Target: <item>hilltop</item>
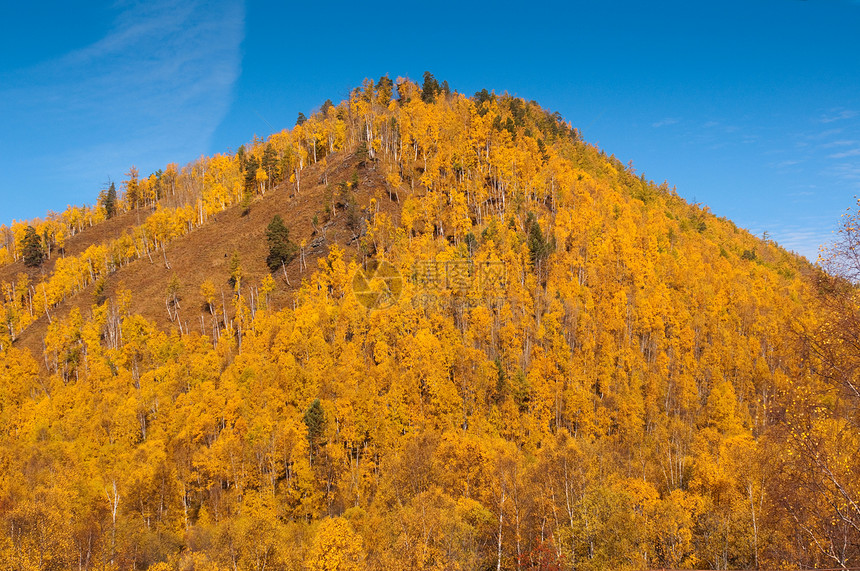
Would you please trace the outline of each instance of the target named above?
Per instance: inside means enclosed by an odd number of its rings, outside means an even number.
[[[336,106],[329,102],[291,129],[182,167],[170,165],[144,179],[132,168],[117,197],[31,222],[46,260],[27,266],[27,222],[1,229],[0,280],[6,329],[1,333],[0,460],[8,477],[0,488],[3,558],[18,566],[156,568],[442,568],[570,569],[845,565],[858,556],[856,494],[856,408],[844,390],[855,373],[843,367],[851,346],[827,330],[838,305],[823,291],[832,278],[772,241],[761,240],[584,141],[571,123],[531,102],[483,91],[467,98],[426,74],[422,86],[406,79],[369,81]],[[269,240],[278,215],[288,228],[290,245],[279,269]]]

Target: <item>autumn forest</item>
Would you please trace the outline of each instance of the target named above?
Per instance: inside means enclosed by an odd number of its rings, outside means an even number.
[[[86,205],[0,227],[0,556],[3,569],[374,570],[824,569],[860,567],[860,259],[860,210],[846,213],[838,239],[814,264],[711,213],[582,139],[573,124],[533,102],[484,90],[467,97],[427,73],[421,80],[367,80],[340,103],[327,102],[290,128],[217,155],[143,174],[133,167]]]

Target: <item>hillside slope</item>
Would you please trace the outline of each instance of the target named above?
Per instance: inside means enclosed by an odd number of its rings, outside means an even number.
[[[281,308],[292,302],[294,292],[317,267],[317,258],[326,255],[330,244],[341,244],[354,253],[356,245],[344,216],[334,218],[314,228],[313,218],[322,216],[327,189],[323,177],[332,185],[349,184],[355,174],[359,183],[353,192],[359,209],[367,208],[372,197],[379,202],[381,211],[398,216],[396,208],[386,203],[385,183],[378,171],[359,162],[352,153],[340,152],[332,157],[331,166],[311,165],[303,175],[310,182],[300,195],[288,184],[281,184],[255,199],[246,214],[242,205],[231,206],[191,232],[174,238],[161,250],[136,259],[106,274],[103,281],[95,280],[49,309],[51,320],[43,312],[19,335],[15,342],[38,356],[43,352],[43,338],[52,319],[65,319],[73,308],[87,315],[93,303],[117,298],[119,289],[133,289],[129,310],[153,322],[161,329],[195,330],[211,336],[213,312],[209,310],[199,287],[207,281],[213,285],[223,321],[225,295],[228,300],[233,294],[229,281],[231,256],[238,254],[245,282],[257,286],[270,271],[266,265],[267,250],[266,227],[276,213],[290,222],[291,237],[296,244],[306,241],[304,264],[297,258],[282,272],[273,273],[279,285],[269,296],[271,308]],[[87,248],[115,240],[145,220],[157,207],[136,208],[86,229],[66,241],[64,256],[80,256]],[[21,273],[27,274],[31,283],[38,282],[41,276],[51,276],[58,255],[39,268],[27,268],[22,260],[0,267],[0,276],[12,284]],[[175,276],[179,315],[173,311],[171,286]]]
[[[822,342],[833,310],[821,301],[821,275],[805,261],[655,184],[581,139],[576,129],[534,103],[480,91],[472,98],[444,91],[430,78],[421,87],[407,80],[367,82],[338,106],[326,104],[304,124],[226,154],[127,183],[119,215],[68,238],[66,255],[20,281],[20,243],[5,256],[0,411],[2,557],[13,566],[55,567],[328,569],[336,558],[343,569],[588,569],[808,567],[850,563],[859,555],[856,470],[857,408],[833,369],[850,344]],[[277,213],[302,253],[270,274],[266,229]]]

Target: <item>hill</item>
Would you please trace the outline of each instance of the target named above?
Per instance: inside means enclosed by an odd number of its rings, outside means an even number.
[[[12,224],[0,255],[4,324],[0,374],[2,555],[10,566],[156,568],[440,568],[571,569],[705,567],[722,568],[846,566],[858,556],[857,425],[851,328],[853,286],[685,200],[580,139],[577,129],[535,103],[483,91],[470,98],[448,90],[427,73],[422,87],[408,80],[367,82],[337,106],[330,103],[292,129],[180,168],[174,164],[144,179],[131,169],[115,214],[104,203],[31,222],[46,262],[25,266],[27,223]],[[275,215],[285,221],[294,253],[272,264]]]

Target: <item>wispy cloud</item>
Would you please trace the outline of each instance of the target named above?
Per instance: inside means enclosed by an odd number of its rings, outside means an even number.
[[[93,197],[107,175],[121,173],[133,163],[144,169],[157,169],[172,160],[188,160],[205,151],[213,133],[229,109],[241,65],[240,48],[244,33],[244,4],[225,0],[213,2],[172,0],[129,2],[109,33],[99,41],[61,57],[0,78],[0,109],[14,119],[0,129],[0,135],[24,139],[23,134],[44,133],[38,147],[13,149],[21,156],[0,158],[0,196],[25,183],[32,192],[47,192],[52,184],[65,184],[73,191]],[[10,175],[12,161],[35,160],[50,167],[51,173],[21,181]]]
[[[773,237],[780,245],[787,249],[798,253],[804,256],[809,260],[815,262],[820,248],[833,240],[833,236],[832,232],[823,232],[818,228],[806,228],[804,229],[792,229],[774,232]]]
[[[701,125],[703,129],[714,129],[722,132],[728,134],[732,134],[741,131],[741,129],[738,125],[728,124],[724,121],[710,120]]]
[[[843,132],[843,128],[832,128],[826,130],[806,135],[806,138],[810,140],[823,140]]]
[[[839,140],[835,141],[832,141],[821,145],[821,148],[833,148],[842,146],[846,146],[857,145],[859,141],[853,140]]]
[[[796,165],[801,163],[801,160],[784,160],[778,162],[772,163],[768,166],[775,168],[784,168]]]
[[[845,182],[856,183],[860,182],[860,165],[847,163],[841,163],[825,170],[825,174],[827,174]]]
[[[839,159],[851,157],[856,156],[860,156],[860,148],[856,148],[842,152],[829,155],[828,154],[828,158]]]
[[[830,114],[825,115],[820,118],[820,123],[830,123],[853,118],[858,116],[858,112],[854,110],[841,110]]]
[[[809,260],[814,262],[817,258],[820,247],[833,241],[835,225],[834,220],[826,217],[810,217],[797,220],[788,224],[769,224],[766,229],[770,238],[774,240],[785,248],[805,256]],[[762,234],[765,228],[759,228],[752,231],[758,235]]]
[[[681,121],[677,118],[668,117],[652,123],[652,127],[657,128],[677,124]]]

